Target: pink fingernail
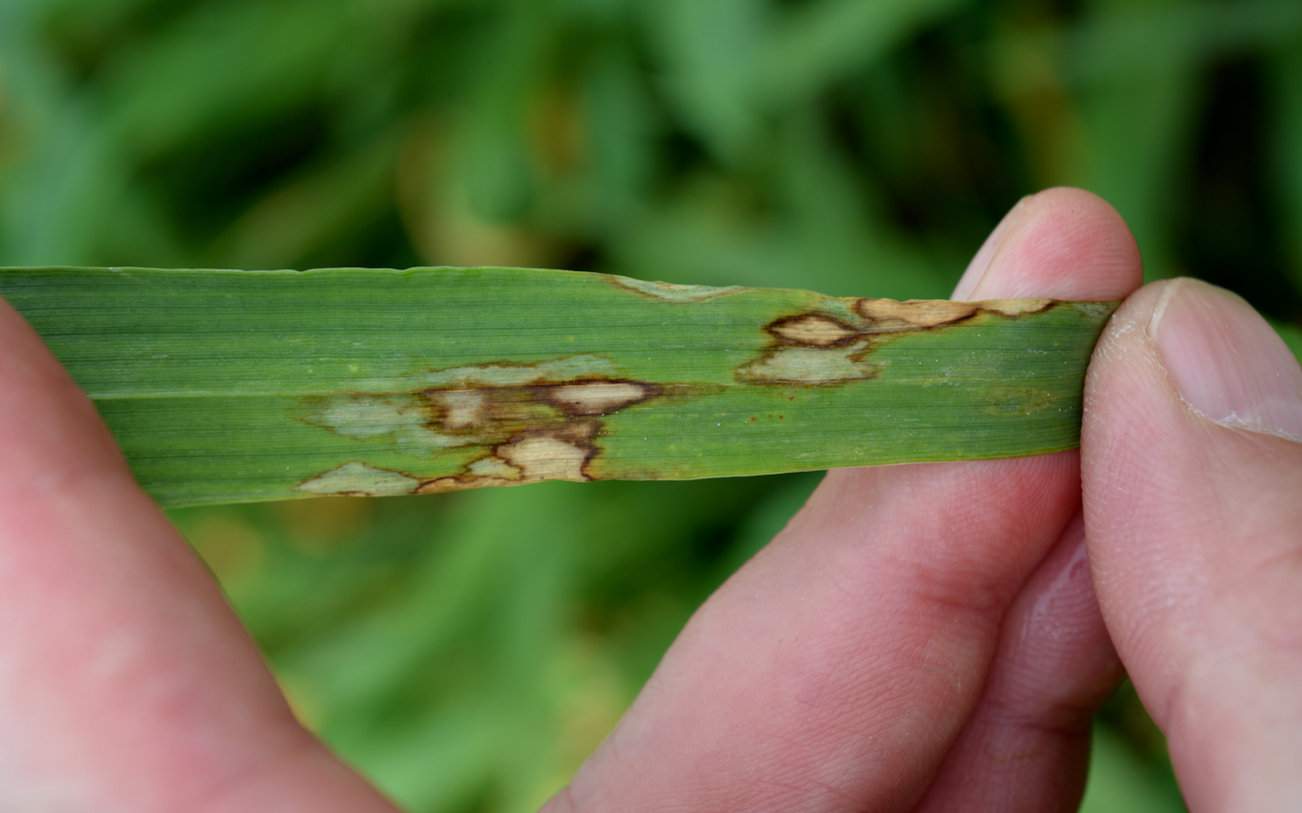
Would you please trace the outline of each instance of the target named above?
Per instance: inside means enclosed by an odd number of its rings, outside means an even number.
[[[1168,282],[1148,326],[1168,372],[1182,399],[1192,410],[1222,426],[1268,434],[1302,442],[1302,367],[1275,331],[1249,304],[1227,291],[1189,278]]]

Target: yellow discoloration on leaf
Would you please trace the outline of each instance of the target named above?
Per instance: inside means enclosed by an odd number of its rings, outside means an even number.
[[[297,491],[318,495],[385,496],[395,496],[415,493],[420,484],[419,480],[402,473],[374,467],[358,462],[349,462],[298,485]]]

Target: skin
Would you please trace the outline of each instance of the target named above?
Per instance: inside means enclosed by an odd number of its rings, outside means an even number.
[[[1245,303],[1197,282],[1160,283],[1140,290],[1140,260],[1133,240],[1113,209],[1084,191],[1051,190],[1020,202],[982,247],[955,292],[955,298],[1040,297],[1095,299],[1129,297],[1101,341],[1088,377],[1082,450],[1037,458],[834,471],[776,540],[725,583],[688,624],[623,721],[546,811],[647,811],[1071,810],[1080,802],[1091,714],[1126,670],[1169,741],[1182,788],[1194,810],[1274,810],[1302,808],[1302,500],[1302,370]],[[257,651],[202,564],[132,479],[90,404],[18,316],[0,303],[0,624],[0,808],[33,811],[393,810],[392,806],[295,722]]]

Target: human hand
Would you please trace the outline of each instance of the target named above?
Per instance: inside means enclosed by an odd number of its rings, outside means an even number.
[[[736,574],[696,613],[619,727],[550,806],[549,813],[619,810],[730,811],[1075,810],[1083,787],[1092,714],[1121,676],[1111,638],[1144,703],[1168,736],[1181,787],[1193,809],[1240,811],[1302,809],[1302,370],[1279,338],[1245,303],[1220,290],[1188,280],[1153,285],[1132,296],[1117,313],[1094,354],[1088,378],[1082,452],[1003,461],[833,471],[779,537]],[[1077,190],[1052,190],[1019,203],[978,253],[954,294],[961,299],[1012,297],[1121,299],[1141,284],[1139,252],[1120,218],[1103,201]]]
[[[1302,373],[1277,338],[1243,305],[1194,282],[1146,288],[1116,316],[1090,370],[1083,461],[1075,452],[1028,459],[833,472],[786,531],[706,602],[614,734],[548,808],[553,811],[657,810],[1070,809],[1080,796],[1091,712],[1119,678],[1109,630],[1142,696],[1168,734],[1184,788],[1195,807],[1278,810],[1302,795],[1294,767],[1302,746],[1302,509],[1302,444],[1302,395]],[[90,405],[16,315],[0,306],[0,447],[8,476],[0,504],[0,810],[388,810],[393,808],[296,724],[254,648],[201,564],[133,481]],[[1086,194],[1058,189],[1019,204],[975,259],[955,296],[971,299],[1022,296],[1098,299],[1123,297],[1139,284],[1138,252],[1115,212]],[[1087,571],[1086,546],[1104,609],[1101,617]],[[1193,367],[1166,358],[1169,344],[1183,350]],[[1223,367],[1231,379],[1217,383],[1208,371]]]

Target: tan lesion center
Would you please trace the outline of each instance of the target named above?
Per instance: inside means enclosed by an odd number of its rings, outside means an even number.
[[[421,384],[438,384],[399,394],[347,394],[322,400],[309,414],[306,421],[346,437],[372,439],[387,436],[402,450],[435,452],[462,448],[483,450],[455,473],[430,478],[378,469],[360,462],[351,462],[302,483],[298,489],[312,493],[382,494],[423,493],[488,485],[505,485],[549,479],[586,480],[586,463],[596,455],[604,417],[663,394],[664,387],[590,372],[607,367],[581,360],[560,359],[534,365],[492,364],[436,372],[421,377]]]

